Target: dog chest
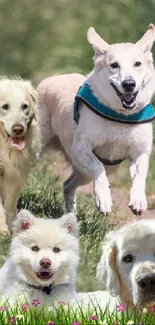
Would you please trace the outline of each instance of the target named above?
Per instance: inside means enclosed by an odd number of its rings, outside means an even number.
[[[148,152],[150,155],[152,144],[152,127],[151,123],[144,124],[140,125],[130,125],[114,122],[103,120],[103,126],[100,130],[96,139],[96,143],[93,149],[96,154],[101,157],[106,159],[113,160],[117,160],[129,157],[133,150],[139,153]]]

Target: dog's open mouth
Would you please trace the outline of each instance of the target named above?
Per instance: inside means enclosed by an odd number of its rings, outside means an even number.
[[[138,91],[134,93],[132,92],[125,93],[121,93],[117,87],[116,86],[116,85],[111,82],[111,84],[114,89],[116,93],[120,99],[122,103],[123,108],[127,110],[131,110],[135,108],[136,104],[136,99],[138,92]]]
[[[51,278],[52,278],[52,273],[45,271],[41,271],[43,272],[39,272],[37,273],[37,277],[38,277],[42,280],[47,280]]]
[[[20,137],[16,136],[17,137],[10,136],[8,133],[8,138],[10,143],[12,147],[17,148],[19,150],[23,150],[25,146],[25,139],[24,137]]]

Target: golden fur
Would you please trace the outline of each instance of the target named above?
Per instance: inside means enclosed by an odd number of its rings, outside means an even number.
[[[31,166],[35,164],[40,151],[40,133],[37,116],[37,101],[36,92],[29,81],[25,81],[21,79],[9,79],[5,78],[0,80],[0,235],[7,235],[12,228],[12,221],[16,214],[16,206],[20,191],[28,175]],[[16,139],[16,136],[12,130],[13,125],[22,125],[24,130],[22,134],[25,142],[25,147],[21,150],[11,144],[10,140],[11,138]],[[23,108],[25,103],[29,108]],[[5,105],[9,105],[7,110]]]

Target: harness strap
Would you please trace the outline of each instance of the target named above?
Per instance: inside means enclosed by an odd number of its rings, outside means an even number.
[[[74,103],[74,119],[78,125],[80,117],[79,110],[79,104],[82,102],[91,110],[96,114],[100,116],[109,120],[121,123],[130,124],[142,124],[150,122],[154,120],[155,118],[155,112],[152,104],[151,103],[147,105],[139,111],[135,113],[128,115],[124,115],[123,113],[119,113],[105,105],[100,102],[99,102],[98,98],[94,95],[89,85],[88,81],[85,81],[84,83],[79,89],[76,95]],[[94,153],[99,160],[105,165],[113,166],[114,165],[120,164],[125,158],[111,161],[100,157],[94,152]]]

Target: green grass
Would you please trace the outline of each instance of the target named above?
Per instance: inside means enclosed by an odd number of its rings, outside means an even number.
[[[0,303],[0,324],[4,325],[8,324],[27,325],[53,325],[86,325],[90,324],[95,325],[134,325],[155,325],[155,315],[154,311],[148,310],[145,314],[142,309],[138,311],[136,308],[131,312],[127,308],[123,311],[119,312],[117,306],[110,312],[107,304],[103,309],[95,301],[95,303],[90,300],[90,303],[86,306],[79,302],[73,305],[69,304],[63,304],[63,302],[58,302],[57,304],[53,304],[47,308],[46,306],[42,307],[39,306],[39,300],[36,306],[32,305],[27,304],[26,308],[22,303],[17,302],[14,307],[10,307],[8,303],[4,305]]]

